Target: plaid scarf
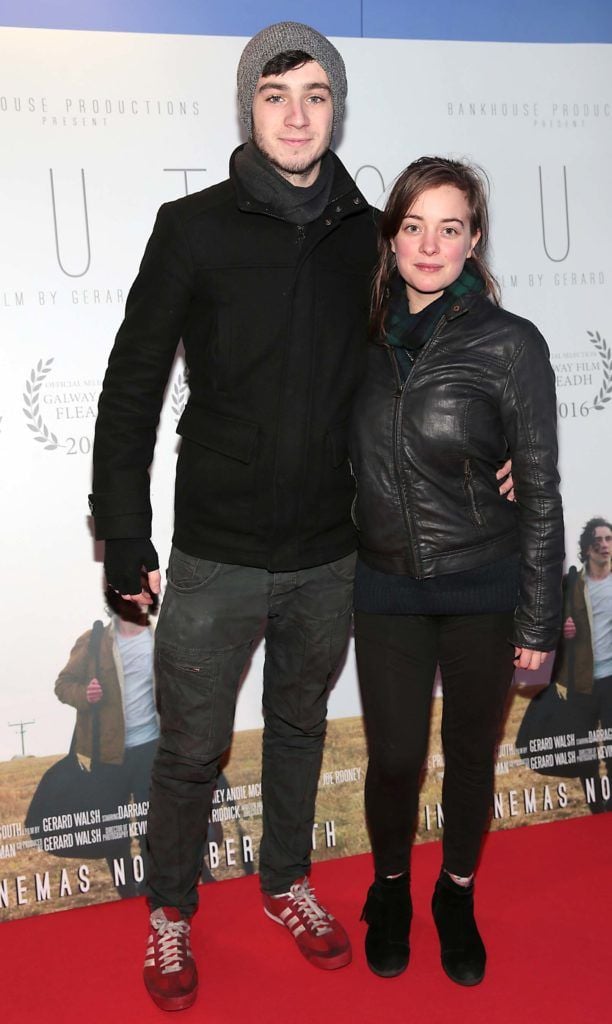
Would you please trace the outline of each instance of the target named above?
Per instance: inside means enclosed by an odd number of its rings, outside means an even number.
[[[410,314],[405,283],[397,272],[391,282],[388,307],[385,322],[385,342],[400,349],[409,350],[411,363],[413,362],[417,352],[431,337],[437,324],[456,299],[469,294],[484,292],[485,283],[475,266],[467,260],[459,277],[445,289],[441,296],[422,310],[419,314]]]

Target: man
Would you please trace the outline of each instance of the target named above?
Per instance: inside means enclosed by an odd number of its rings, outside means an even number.
[[[159,733],[158,718],[155,705],[153,670],[153,635],[150,617],[157,614],[158,596],[145,591],[140,602],[126,601],[109,586],[104,595],[112,619],[100,634],[98,659],[92,657],[91,644],[92,631],[88,630],[77,639],[66,665],[55,682],[55,692],[59,700],[76,708],[76,748],[78,753],[91,758],[93,749],[93,707],[97,708],[99,736],[99,771],[108,771],[109,785],[120,803],[147,801],[151,770]],[[140,888],[134,877],[130,853],[131,839],[112,841],[106,859],[118,893],[121,898],[138,895]],[[146,845],[143,838],[140,842],[141,856],[146,867]],[[117,871],[116,863],[124,869]]]
[[[552,681],[567,689],[567,697],[574,707],[577,737],[584,737],[600,723],[603,729],[612,731],[612,524],[597,516],[586,523],[579,540],[579,557],[585,568],[579,574],[572,568],[564,580],[564,615],[562,637],[553,669]],[[590,810],[597,814],[612,808],[611,802],[602,794],[596,758],[589,764],[583,761],[580,777]],[[612,781],[612,756],[604,757],[608,779]],[[594,801],[592,795],[594,781],[596,785]],[[604,746],[609,749],[610,741],[606,740]]]
[[[229,180],[161,208],[112,351],[100,401],[94,452],[93,510],[97,537],[106,539],[105,566],[108,581],[123,595],[138,602],[141,565],[147,570],[151,591],[160,592],[159,562],[150,538],[149,470],[164,390],[179,338],[183,338],[192,394],[178,427],[182,442],[177,467],[174,532],[166,592],[156,636],[156,669],[162,733],[153,769],[148,827],[150,932],[144,982],[157,1006],[171,1011],[192,1005],[197,993],[197,974],[189,943],[190,919],[198,905],[196,886],[219,759],[230,743],[239,678],[263,627],[267,648],[263,684],[263,831],[260,872],[265,914],[288,928],[305,958],[321,968],[334,969],[351,962],[349,938],[309,887],[311,838],[329,689],[345,648],[350,616],[355,539],[349,513],[354,489],[345,446],[349,408],[362,368],[367,331],[370,275],[377,252],[373,212],[330,147],[332,135],[342,122],[347,87],[343,59],[327,39],[308,26],[287,22],[265,28],[246,45],[237,70],[240,116],[251,138],[231,158]]]

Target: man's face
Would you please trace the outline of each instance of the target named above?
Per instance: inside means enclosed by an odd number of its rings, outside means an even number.
[[[610,562],[612,555],[612,532],[608,526],[600,526],[595,528],[593,542],[587,550],[588,559],[598,565],[604,565]]]
[[[308,186],[316,180],[319,172],[320,162],[330,145],[332,130],[333,106],[328,77],[322,67],[314,60],[280,75],[260,77],[256,87],[252,108],[253,142],[283,177],[295,185]]]

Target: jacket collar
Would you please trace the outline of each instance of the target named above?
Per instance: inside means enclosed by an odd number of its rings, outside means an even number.
[[[330,199],[327,206],[321,215],[327,227],[331,227],[334,223],[368,208],[367,201],[336,154],[330,151],[334,170]],[[271,209],[250,194],[235,172],[235,155],[244,147],[240,146],[231,154],[229,174],[236,196],[238,208],[243,212],[264,214],[270,216],[276,216]]]
[[[471,293],[463,296],[454,297],[453,302],[447,310],[445,316],[448,322],[452,321],[465,314],[477,303],[484,298],[483,294]]]

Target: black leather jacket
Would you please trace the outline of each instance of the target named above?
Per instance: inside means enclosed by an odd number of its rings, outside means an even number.
[[[455,302],[438,324],[403,385],[394,349],[387,344],[370,344],[367,374],[355,402],[350,456],[358,486],[353,518],[360,533],[361,558],[380,571],[425,578],[482,566],[520,550],[520,595],[511,642],[536,650],[553,650],[560,630],[562,561],[564,553],[562,507],[558,489],[555,386],[547,345],[533,324],[497,307],[481,295],[469,295]],[[499,495],[495,472],[510,452],[517,503],[511,503]]]

